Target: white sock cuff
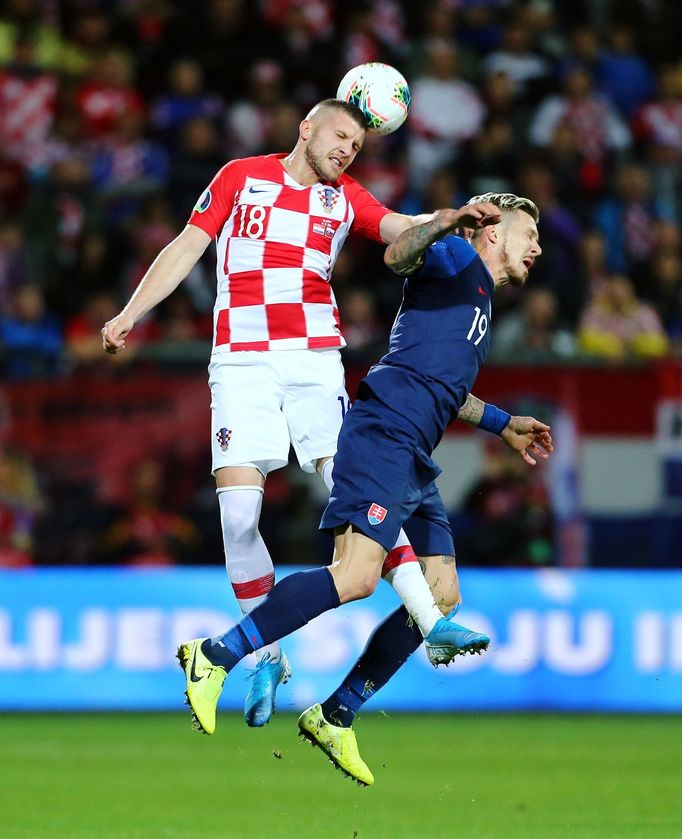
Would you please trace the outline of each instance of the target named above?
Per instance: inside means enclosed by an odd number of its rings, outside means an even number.
[[[216,494],[218,495],[224,492],[237,491],[244,490],[261,492],[259,493],[264,494],[264,487],[259,486],[255,485],[235,485],[237,486],[220,487],[216,488]]]

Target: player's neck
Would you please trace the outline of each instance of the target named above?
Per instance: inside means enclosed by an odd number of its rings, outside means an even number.
[[[289,155],[279,160],[289,176],[302,186],[311,186],[321,181],[316,172],[312,169],[305,158],[305,155],[302,149],[296,146]]]
[[[508,275],[504,267],[502,259],[497,251],[493,251],[483,242],[480,246],[474,243],[474,247],[478,253],[491,276],[495,288],[505,284],[509,281]]]

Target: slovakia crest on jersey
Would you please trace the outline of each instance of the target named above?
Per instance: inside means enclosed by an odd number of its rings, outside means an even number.
[[[329,186],[326,186],[317,192],[323,207],[326,212],[331,213],[333,210],[339,198],[339,192]]]
[[[367,513],[368,522],[372,525],[377,525],[384,521],[388,512],[387,509],[373,502]]]

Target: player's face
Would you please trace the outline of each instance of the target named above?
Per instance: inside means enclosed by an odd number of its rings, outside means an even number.
[[[311,121],[311,133],[305,149],[305,156],[308,164],[320,180],[335,182],[352,163],[363,144],[365,137],[365,130],[353,119],[342,111],[330,109],[315,115]]]
[[[525,284],[530,270],[536,259],[542,252],[539,244],[537,227],[535,222],[530,215],[518,209],[505,220],[501,242],[501,259],[505,275],[510,284],[519,287]]]

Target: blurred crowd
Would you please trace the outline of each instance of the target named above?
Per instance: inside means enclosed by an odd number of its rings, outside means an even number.
[[[0,15],[0,374],[4,380],[24,381],[73,376],[77,371],[116,376],[118,368],[155,353],[186,362],[189,347],[200,346],[200,365],[207,359],[215,281],[209,253],[175,293],[139,325],[125,354],[111,358],[102,353],[99,329],[126,301],[157,252],[181,230],[196,200],[219,167],[231,158],[291,149],[296,141],[299,121],[313,103],[332,95],[347,68],[368,61],[384,61],[398,67],[410,82],[413,100],[407,125],[390,137],[369,137],[351,172],[382,201],[398,211],[417,213],[460,204],[476,193],[511,190],[534,199],[541,209],[540,236],[544,251],[523,294],[511,289],[498,294],[491,357],[532,363],[560,359],[601,359],[610,363],[682,355],[682,49],[682,4],[674,0],[398,0],[212,0],[4,0]],[[352,239],[338,260],[333,276],[351,363],[373,361],[381,351],[401,295],[400,282],[383,268],[378,247]],[[42,520],[40,484],[22,453],[9,450],[0,458],[0,549],[31,557],[31,522]],[[122,512],[100,527],[98,549],[114,559],[134,552],[134,522]],[[182,559],[197,540],[189,515],[180,521],[162,521],[169,560]],[[150,489],[159,464],[138,479]],[[11,506],[17,491],[25,501]]]

